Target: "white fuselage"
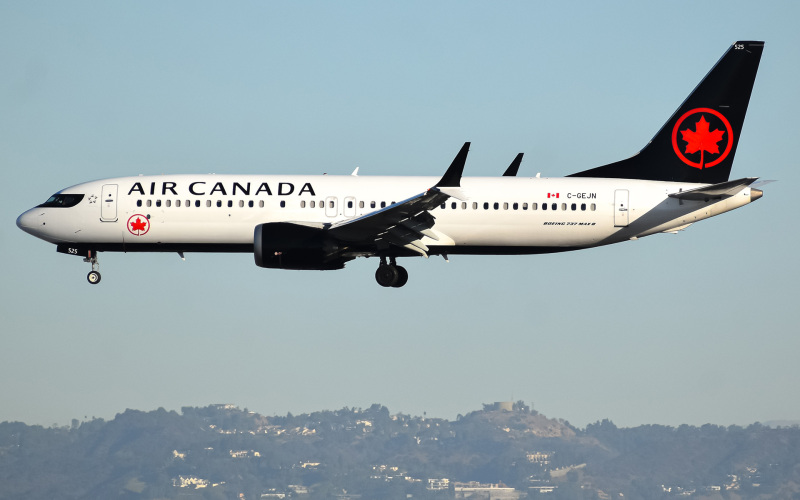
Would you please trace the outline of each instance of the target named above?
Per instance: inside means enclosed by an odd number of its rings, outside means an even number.
[[[85,183],[62,190],[61,194],[81,194],[85,196],[74,207],[35,207],[18,217],[18,225],[27,232],[52,243],[87,247],[101,251],[253,251],[254,228],[262,223],[281,222],[328,224],[358,217],[425,191],[437,182],[435,177],[184,175],[118,177]],[[424,238],[432,253],[464,253],[497,254],[538,253],[592,247],[682,228],[689,224],[751,203],[751,189],[747,187],[732,197],[716,201],[689,201],[670,198],[668,194],[703,186],[694,184],[626,179],[569,178],[465,177],[460,181],[465,200],[451,199],[430,213],[436,218],[433,230],[440,239]]]

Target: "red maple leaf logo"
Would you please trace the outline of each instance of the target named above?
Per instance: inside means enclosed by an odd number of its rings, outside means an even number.
[[[701,155],[700,164],[700,168],[703,168],[704,160],[703,156],[704,152],[708,152],[712,154],[719,154],[719,148],[718,143],[723,139],[724,131],[719,130],[709,131],[710,125],[702,114],[700,120],[696,122],[694,131],[688,129],[680,131],[682,135],[682,139],[687,142],[685,153],[695,153],[699,151]]]
[[[131,227],[132,231],[141,231],[145,230],[147,224],[139,218],[137,218],[135,222],[131,222]]]

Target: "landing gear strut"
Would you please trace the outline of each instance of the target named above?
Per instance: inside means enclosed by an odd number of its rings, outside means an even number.
[[[84,262],[89,262],[92,266],[92,271],[88,273],[87,278],[88,282],[94,285],[99,283],[101,279],[101,276],[99,272],[99,264],[96,252],[90,250],[87,257],[84,258]]]
[[[408,273],[405,268],[397,265],[394,257],[390,257],[388,264],[386,257],[382,256],[380,258],[380,264],[375,274],[375,277],[378,284],[384,287],[392,287],[399,288],[405,285],[408,280]]]

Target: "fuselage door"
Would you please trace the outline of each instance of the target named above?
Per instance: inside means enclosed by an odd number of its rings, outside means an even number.
[[[101,221],[112,222],[117,220],[117,203],[118,185],[114,184],[107,184],[102,186],[101,195]]]
[[[325,210],[326,216],[331,217],[336,217],[338,214],[338,201],[337,197],[327,197],[325,201]]]
[[[614,216],[614,223],[615,227],[624,227],[629,225],[629,190],[616,190],[615,193]]]
[[[356,213],[356,199],[353,197],[344,197],[344,216],[349,218],[351,217],[355,217]]]

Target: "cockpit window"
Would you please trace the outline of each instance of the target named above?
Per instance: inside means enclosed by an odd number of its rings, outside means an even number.
[[[84,194],[55,194],[38,207],[51,207],[68,208],[76,205],[84,198]]]

